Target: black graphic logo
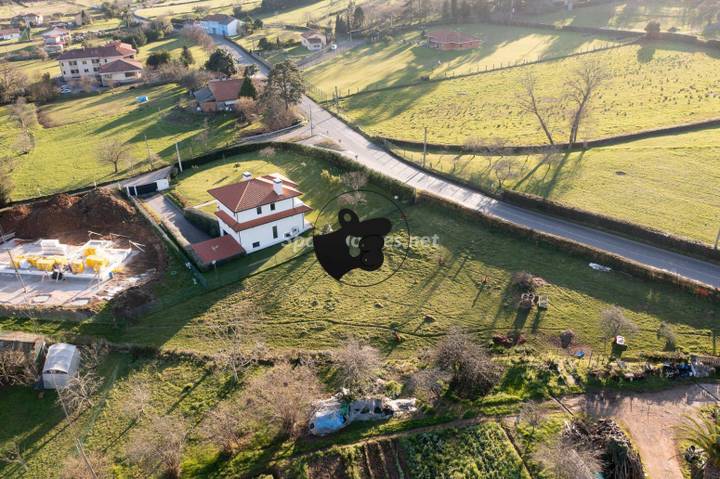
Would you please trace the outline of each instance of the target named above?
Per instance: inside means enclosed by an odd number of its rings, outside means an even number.
[[[341,208],[337,214],[337,224],[315,225],[315,233],[321,233],[331,229],[325,234],[314,234],[313,239],[313,246],[316,257],[323,269],[333,278],[351,286],[370,286],[380,283],[394,274],[403,264],[409,247],[400,238],[404,236],[410,237],[406,217],[396,202],[379,193],[368,190],[357,191],[340,195],[328,203],[319,214],[332,210],[335,202]],[[371,200],[375,206],[386,205],[380,208],[383,214],[368,214],[369,218],[363,218],[354,210],[361,211],[362,205],[356,204],[351,208],[344,205],[342,200],[345,195],[357,195],[359,191],[364,198]],[[386,261],[384,249],[388,246],[385,238],[392,232],[394,236],[391,245],[402,249],[400,256],[395,255],[395,261],[383,268]],[[361,284],[355,281],[358,277],[353,275],[350,281],[342,278],[355,269],[378,273],[371,278],[363,275]],[[399,219],[399,230],[405,230],[405,235],[400,231],[394,231],[394,226],[390,219],[384,217],[386,212]]]
[[[357,214],[352,209],[342,209],[337,216],[341,226],[340,230],[313,238],[313,243],[316,256],[324,269],[335,279],[340,280],[347,272],[358,268],[368,271],[374,271],[380,268],[384,261],[383,249],[384,243],[384,237],[392,230],[392,223],[387,218],[375,218],[360,222]]]

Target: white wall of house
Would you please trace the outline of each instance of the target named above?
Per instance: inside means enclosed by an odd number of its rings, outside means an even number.
[[[296,204],[294,201],[296,198],[282,200],[274,203],[275,209],[273,210],[270,204],[260,206],[260,213],[259,215],[256,208],[242,211],[233,215],[238,222],[242,223],[285,211],[299,205],[301,203]]]
[[[323,42],[317,42],[315,43],[311,42],[305,38],[301,38],[301,44],[309,50],[312,51],[316,51],[320,50],[325,47],[325,43]]]
[[[219,22],[201,20],[200,24],[201,26],[208,34],[212,35],[233,36],[238,35],[239,22],[236,18],[228,24],[219,23]]]
[[[142,78],[142,71],[130,71],[128,72],[123,72],[105,73],[101,75],[102,82],[105,86],[110,82],[116,84],[129,83],[137,81]]]
[[[67,60],[59,60],[60,68],[63,78],[67,81],[79,79],[88,76],[98,76],[100,66],[118,59],[125,58],[122,56],[116,56],[112,57],[92,57]]]
[[[240,232],[235,232],[220,221],[221,230],[224,234],[228,234],[241,244],[247,253],[250,253],[286,241],[295,237],[307,230],[303,213],[292,216],[244,230]],[[277,235],[273,234],[276,230]]]

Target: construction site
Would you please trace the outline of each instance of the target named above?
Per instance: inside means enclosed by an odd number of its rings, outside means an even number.
[[[141,214],[128,202],[111,190],[101,189],[74,196],[62,194],[45,201],[14,206],[0,211],[0,307],[21,309],[50,308],[86,309],[111,299],[129,288],[147,283],[158,277],[166,262],[165,247]]]

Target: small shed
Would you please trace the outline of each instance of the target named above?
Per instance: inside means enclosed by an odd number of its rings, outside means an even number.
[[[42,372],[42,378],[45,389],[60,389],[66,386],[69,380],[77,373],[80,363],[80,352],[75,345],[64,343],[58,343],[49,347]]]

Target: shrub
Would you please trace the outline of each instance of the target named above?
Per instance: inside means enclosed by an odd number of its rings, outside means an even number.
[[[216,237],[220,235],[220,232],[217,219],[212,215],[204,211],[194,208],[185,208],[183,211],[185,218],[191,223],[212,237]]]

